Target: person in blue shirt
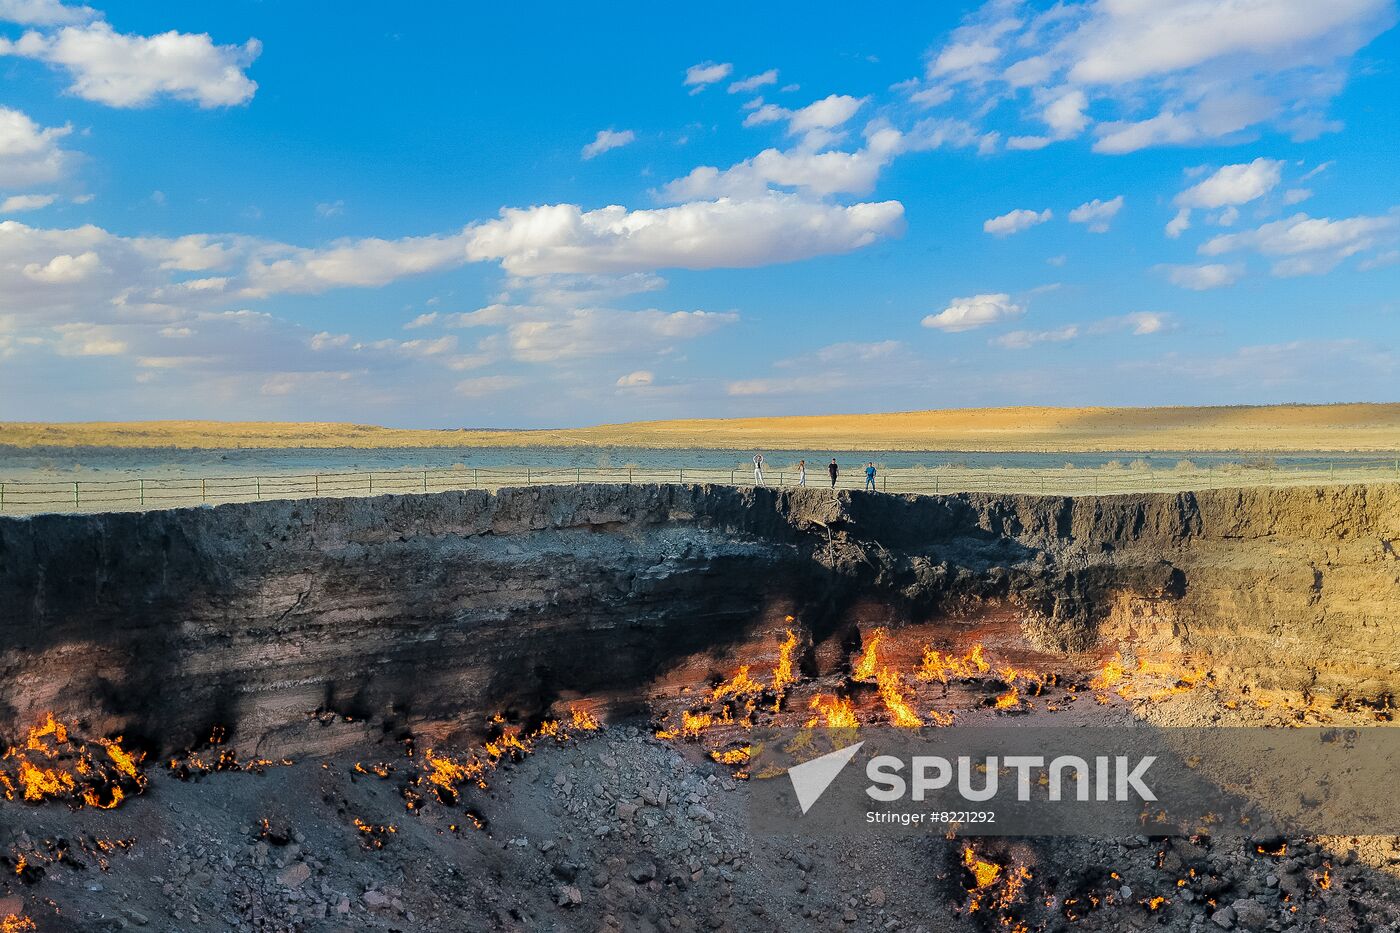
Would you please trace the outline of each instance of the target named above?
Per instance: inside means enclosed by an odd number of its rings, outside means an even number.
[[[875,465],[872,461],[867,464],[865,471],[866,480],[865,487],[866,491],[876,491],[875,479],[877,471]]]

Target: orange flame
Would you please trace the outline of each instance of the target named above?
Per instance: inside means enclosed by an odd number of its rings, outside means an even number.
[[[875,629],[872,633],[869,640],[865,645],[862,655],[852,671],[852,679],[861,682],[867,682],[875,680],[878,660],[877,655],[878,647],[885,635],[885,629]]]

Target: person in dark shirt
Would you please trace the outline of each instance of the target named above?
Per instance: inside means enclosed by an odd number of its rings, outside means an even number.
[[[837,462],[835,458],[833,458],[830,463],[828,468],[829,476],[830,474],[831,488],[834,490],[836,486],[839,470]]]

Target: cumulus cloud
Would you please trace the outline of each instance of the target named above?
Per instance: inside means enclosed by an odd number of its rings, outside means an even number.
[[[1240,264],[1169,265],[1165,264],[1158,267],[1158,271],[1166,275],[1169,281],[1180,287],[1200,291],[1224,287],[1234,284],[1244,273],[1244,267]]]
[[[765,104],[752,111],[744,120],[744,126],[752,126],[776,122],[787,121],[789,135],[827,131],[841,126],[851,119],[861,108],[867,99],[844,95],[833,94],[796,110],[792,110],[771,104]]]
[[[90,7],[65,5],[58,0],[0,0],[0,21],[10,22],[25,26],[38,26],[42,27],[68,25],[87,22],[98,17],[99,13]]]
[[[649,386],[654,383],[654,373],[646,370],[638,370],[622,376],[617,379],[616,386],[622,388],[633,388]]]
[[[1301,212],[1289,218],[1265,224],[1252,231],[1216,236],[1198,248],[1201,255],[1216,256],[1241,250],[1250,250],[1275,259],[1271,272],[1280,276],[1323,273],[1329,271],[1345,259],[1371,248],[1384,239],[1390,238],[1400,226],[1400,215],[1362,216],[1341,219],[1315,218]]]
[[[506,271],[520,276],[553,273],[612,273],[677,268],[750,267],[851,251],[903,232],[903,206],[895,201],[840,206],[810,201],[794,195],[773,193],[748,201],[724,198],[653,210],[633,210],[616,205],[588,212],[569,204],[503,210],[499,219],[470,227],[466,251],[469,259],[499,261]]]
[[[216,45],[208,34],[188,34],[172,31],[150,37],[117,33],[104,21],[78,26],[66,26],[50,34],[30,31],[13,41],[0,38],[0,53],[39,60],[67,71],[72,79],[70,92],[85,99],[117,107],[146,106],[162,96],[193,102],[204,108],[238,105],[252,99],[258,85],[243,72],[259,55],[262,45],[254,38],[240,46]]]
[[[820,150],[804,145],[786,151],[770,148],[723,171],[713,166],[702,166],[664,186],[661,194],[670,201],[682,201],[722,196],[739,197],[761,196],[772,186],[800,189],[820,197],[838,193],[865,194],[872,190],[881,172],[908,145],[905,136],[894,128],[882,127],[870,132],[863,147],[855,151]]]
[[[1112,221],[1124,205],[1124,196],[1120,195],[1108,201],[1096,199],[1078,206],[1069,213],[1069,221],[1086,224],[1089,231],[1095,233],[1103,233],[1108,231]]]
[[[1031,136],[1014,136],[1007,140],[1008,149],[1031,150],[1043,148],[1053,142],[1071,139],[1081,134],[1091,121],[1086,112],[1089,105],[1087,95],[1081,90],[1075,89],[1065,92],[1044,95],[1047,99],[1041,111],[1041,118],[1049,130],[1048,134]]]
[[[1181,208],[1173,218],[1165,226],[1165,233],[1167,237],[1174,239],[1178,238],[1186,230],[1190,228],[1191,222],[1191,212],[1189,208]]]
[[[945,309],[938,313],[925,316],[922,320],[922,326],[949,332],[961,332],[1019,317],[1026,311],[1024,305],[1013,301],[1007,293],[991,293],[953,299]]]
[[[47,194],[13,195],[0,202],[0,213],[15,213],[40,209],[49,206],[57,199],[55,195]]]
[[[66,284],[81,282],[105,270],[96,252],[89,251],[76,255],[61,254],[54,257],[46,263],[35,262],[26,264],[23,270],[24,275],[32,281],[47,285]]]
[[[1046,222],[1053,217],[1052,211],[1048,208],[1038,212],[1028,209],[1017,209],[987,220],[983,224],[984,232],[1003,237],[1022,231]]]
[[[582,147],[581,153],[583,160],[590,160],[607,151],[628,145],[635,141],[635,134],[633,130],[616,131],[607,129],[598,131],[593,141]]]
[[[1065,2],[1041,11],[1011,0],[991,0],[968,18],[929,59],[928,78],[941,84],[968,85],[993,108],[997,98],[1014,100],[1028,88],[1041,106],[1039,117],[1049,132],[1011,137],[1009,148],[1038,148],[1094,128],[1096,152],[1123,153],[1158,145],[1192,145],[1224,140],[1265,123],[1303,139],[1338,128],[1326,115],[1327,105],[1345,83],[1349,58],[1396,21],[1392,0],[1347,0],[1323,5],[1309,0],[1178,0],[1169,4],[1125,0]],[[1000,84],[1008,94],[982,94],[984,86]],[[1107,119],[1093,127],[1090,111],[1104,111]]]
[[[71,155],[59,147],[58,140],[72,132],[70,126],[43,128],[22,111],[0,105],[0,188],[13,188],[56,180],[63,175]]]
[[[731,94],[752,92],[762,86],[776,84],[779,73],[777,69],[770,69],[761,73],[750,76],[730,84],[727,91]]]
[[[1061,328],[1041,331],[1015,330],[991,339],[989,344],[1006,349],[1026,349],[1041,343],[1063,343],[1079,336],[1080,330],[1077,325],[1069,325]]]
[[[415,237],[387,240],[376,238],[340,241],[325,249],[310,249],[271,244],[256,249],[246,268],[246,294],[257,298],[277,293],[316,293],[340,287],[376,287],[406,277],[462,264],[465,260],[465,246],[469,239],[465,232],[457,235]]]
[[[1260,157],[1248,163],[1223,166],[1200,182],[1179,193],[1173,201],[1178,207],[1211,209],[1245,204],[1265,195],[1277,185],[1281,178],[1283,161]]]
[[[683,85],[692,88],[691,95],[698,93],[708,86],[723,80],[732,73],[733,67],[731,63],[718,63],[707,61],[689,67],[686,72]]]

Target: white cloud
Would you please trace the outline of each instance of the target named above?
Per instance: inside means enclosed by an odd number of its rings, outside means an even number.
[[[1311,198],[1313,194],[1312,190],[1304,188],[1292,188],[1284,192],[1283,200],[1286,205],[1293,205]]]
[[[779,73],[777,69],[770,69],[761,73],[750,76],[730,84],[727,92],[731,94],[751,92],[762,86],[776,84]]]
[[[1167,326],[1169,320],[1167,315],[1154,312],[1134,312],[1123,316],[1122,320],[1131,327],[1131,332],[1135,335],[1147,335],[1159,333]]]
[[[1156,268],[1166,275],[1169,281],[1180,287],[1200,291],[1224,287],[1234,284],[1244,273],[1244,265],[1207,264],[1198,266],[1182,265],[1162,265]]]
[[[796,110],[791,110],[771,104],[765,104],[750,113],[743,122],[746,127],[787,120],[789,135],[810,134],[815,132],[832,130],[843,125],[853,117],[866,102],[867,98],[858,98],[848,95],[833,94]],[[825,139],[824,135],[819,135],[817,139]]]
[[[451,316],[446,322],[453,327],[505,327],[506,346],[512,358],[528,363],[547,363],[559,360],[645,354],[655,355],[673,352],[679,343],[705,336],[739,320],[736,312],[681,311],[669,312],[654,309],[628,311],[605,308],[570,308],[497,304],[471,312]]]
[[[1031,149],[1076,136],[1091,124],[1090,110],[1113,114],[1096,128],[1095,152],[1124,153],[1151,146],[1199,144],[1224,140],[1265,123],[1303,140],[1340,127],[1326,116],[1326,106],[1345,84],[1350,56],[1395,23],[1393,0],[1345,0],[1324,4],[1309,0],[1079,0],[1070,0],[1039,11],[1014,0],[991,0],[969,18],[930,59],[928,76],[941,82],[969,84],[988,112],[1028,87],[1042,106],[1040,118],[1051,129],[1047,135],[1012,135],[1007,148]],[[1009,94],[982,89],[993,83],[1004,84]],[[1051,100],[1064,102],[1053,115],[1045,105]],[[1082,101],[1064,94],[1083,93]]]
[[[465,232],[457,235],[415,237],[387,240],[372,238],[340,241],[325,249],[308,249],[279,245],[269,245],[256,250],[247,265],[245,295],[260,297],[275,293],[316,293],[339,287],[376,287],[404,277],[461,265],[467,259],[464,250],[469,238]]]
[[[1126,314],[1105,318],[1093,323],[1087,331],[1093,334],[1106,334],[1126,331],[1134,336],[1148,336],[1163,333],[1175,326],[1172,316],[1161,312],[1133,312]]]
[[[30,194],[28,195],[17,195],[9,197],[0,202],[0,213],[15,213],[39,209],[49,206],[58,198],[54,195],[48,194]]]
[[[345,210],[345,203],[342,199],[331,202],[326,202],[318,203],[315,207],[316,215],[322,218],[329,218],[343,215]]]
[[[1018,209],[984,221],[983,226],[984,232],[1003,237],[1019,232],[1048,221],[1053,217],[1052,211],[1048,208],[1038,212],[1028,209]]]
[[[1325,273],[1345,259],[1371,248],[1400,228],[1400,214],[1393,213],[1379,216],[1359,216],[1337,220],[1313,217],[1301,212],[1289,218],[1265,224],[1255,230],[1216,236],[1202,245],[1198,250],[1202,255],[1215,256],[1246,249],[1277,259],[1271,268],[1274,275],[1284,276]]]
[[[1166,224],[1165,229],[1166,236],[1173,239],[1178,238],[1186,230],[1190,228],[1191,222],[1191,212],[1189,208],[1181,208],[1173,218],[1173,219]]]
[[[1025,306],[1012,301],[1010,294],[992,293],[953,299],[943,311],[925,316],[922,321],[922,326],[950,332],[960,332],[1018,317],[1024,314]]]
[[[64,356],[115,356],[125,353],[128,348],[127,343],[120,339],[115,328],[82,322],[57,325],[54,329],[58,336],[55,347],[56,352]]]
[[[1249,163],[1224,166],[1200,182],[1178,194],[1173,202],[1179,207],[1211,209],[1245,204],[1263,196],[1279,184],[1284,162],[1260,157]]]
[[[598,131],[593,141],[582,147],[581,153],[583,160],[590,160],[601,154],[610,150],[628,145],[635,141],[635,134],[633,130],[616,131],[606,129]]]
[[[132,107],[150,104],[162,95],[194,102],[205,108],[238,105],[250,101],[258,86],[243,72],[257,57],[262,47],[255,38],[240,46],[216,45],[208,34],[186,34],[172,31],[150,37],[116,33],[109,24],[101,21],[82,26],[66,26],[51,34],[29,31],[16,41],[0,39],[0,53],[36,59],[67,70],[73,81],[70,91],[83,98],[116,107]]]
[[[903,232],[903,206],[895,201],[840,206],[809,201],[796,196],[773,193],[761,198],[742,200],[724,198],[653,210],[634,210],[613,206],[586,212],[575,205],[563,204],[503,210],[499,219],[468,228],[467,257],[475,261],[496,260],[511,274],[632,272],[672,268],[698,269],[757,266],[855,250]]]
[[[707,61],[689,67],[686,72],[683,84],[692,88],[691,94],[698,93],[709,85],[722,81],[732,73],[733,67],[731,63],[718,63]]]
[[[76,255],[61,254],[56,256],[46,263],[29,263],[23,268],[24,275],[32,281],[48,285],[65,285],[81,282],[105,270],[96,252],[89,251]]]
[[[1091,84],[1116,84],[1170,74],[1231,58],[1255,58],[1258,67],[1287,67],[1292,59],[1311,62],[1353,52],[1394,19],[1391,4],[1385,0],[1342,0],[1322,5],[1311,0],[1182,0],[1169,4],[1123,0],[1099,5],[1094,16],[1072,40],[1076,58],[1070,70],[1070,79]]]
[[[1077,325],[1068,325],[1057,329],[1041,331],[1015,330],[991,339],[989,344],[1007,349],[1027,349],[1037,344],[1066,342],[1079,336],[1080,330]]]
[[[723,171],[713,166],[702,166],[664,186],[662,193],[668,200],[679,201],[714,198],[718,196],[745,197],[761,196],[772,186],[798,188],[819,196],[841,193],[865,194],[872,190],[880,173],[906,146],[905,136],[896,130],[884,126],[871,132],[863,148],[853,152],[833,150],[817,151],[804,145],[786,151],[770,148]]]
[[[87,6],[67,6],[56,0],[0,0],[0,21],[10,22],[26,26],[57,26],[84,23],[96,18],[101,14]]]
[[[1120,195],[1108,201],[1096,199],[1078,206],[1069,213],[1070,222],[1087,224],[1089,232],[1100,233],[1107,232],[1113,219],[1124,205],[1124,196]]]
[[[654,373],[646,370],[638,370],[617,378],[616,387],[627,388],[632,388],[649,386],[654,383]]]
[[[12,188],[52,181],[61,177],[71,156],[59,147],[57,141],[72,132],[69,126],[44,128],[35,123],[26,113],[0,105],[0,188]]]

